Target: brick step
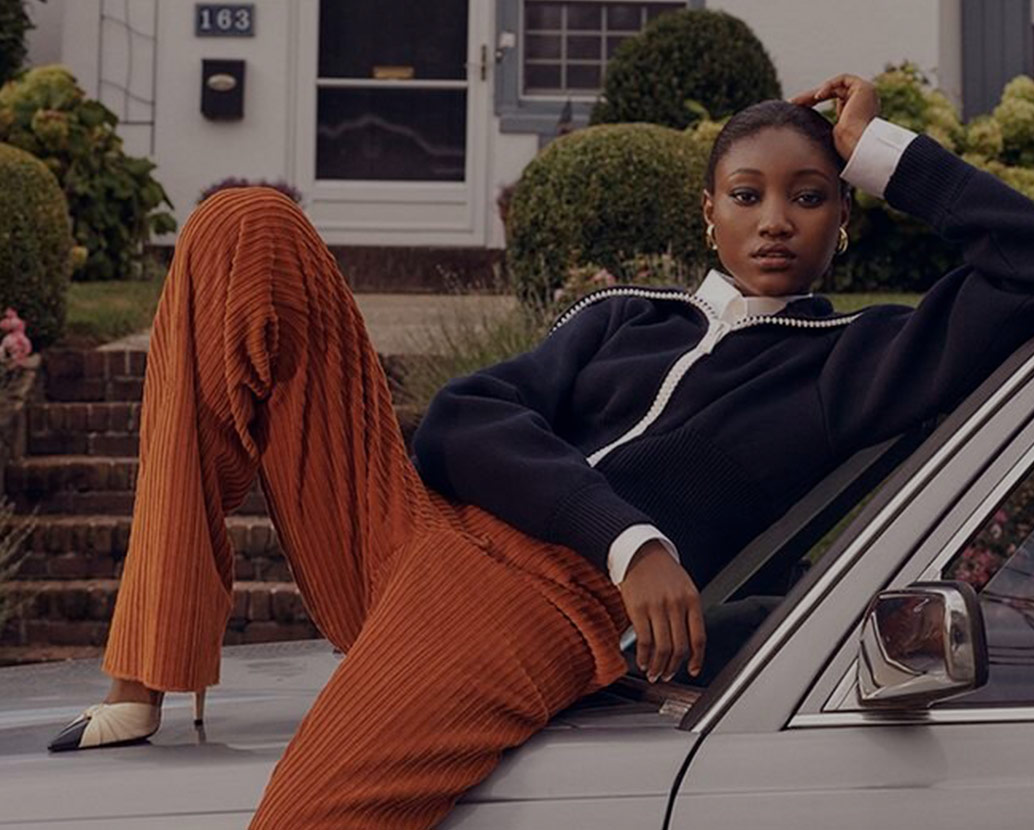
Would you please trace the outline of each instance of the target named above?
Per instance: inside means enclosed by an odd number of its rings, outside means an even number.
[[[9,464],[5,470],[5,490],[19,512],[30,511],[35,505],[43,513],[131,515],[139,464],[138,457],[95,456],[81,455],[66,455],[29,456]],[[236,514],[266,514],[265,502],[257,476],[242,505],[232,512]]]
[[[19,567],[12,580],[70,580],[120,578],[123,569],[131,525],[130,516],[38,516],[35,527],[26,541]],[[292,575],[280,548],[272,522],[265,516],[229,516],[227,520],[227,529],[235,554],[234,574],[238,580],[291,581]]]
[[[50,348],[45,351],[43,366],[48,379],[61,380],[129,378],[143,378],[145,374],[147,355],[147,349]]]
[[[85,403],[49,402],[31,404],[28,409],[28,453],[33,454],[85,454],[99,456],[137,456],[139,449],[138,440],[141,404],[137,402],[95,402]]]
[[[100,646],[105,644],[118,588],[118,580],[34,581],[15,582],[0,586],[0,591],[13,605],[15,612],[0,634],[0,646],[50,645],[55,646]],[[319,633],[309,618],[296,585],[290,582],[239,581],[234,584],[233,607],[223,644],[253,643],[318,637]]]
[[[42,515],[84,515],[101,514],[123,516],[131,516],[133,511],[134,493],[129,491],[102,491],[61,491],[37,496],[20,493],[10,493],[10,499],[17,513],[28,513],[35,509]],[[256,488],[249,492],[242,504],[228,514],[235,516],[253,515],[262,516],[268,515],[264,497],[256,483]]]
[[[140,402],[96,401],[92,402],[49,402],[32,404],[28,411],[28,452],[33,455],[75,455],[136,457],[139,452]],[[395,406],[396,415],[408,446],[421,417],[421,411],[414,406],[402,404]]]
[[[141,400],[147,359],[147,350],[52,349],[48,349],[44,357],[44,387],[47,400],[62,402],[124,402]],[[425,358],[405,355],[378,355],[391,386],[395,389],[409,362]]]

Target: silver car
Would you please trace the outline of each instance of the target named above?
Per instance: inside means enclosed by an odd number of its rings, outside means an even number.
[[[1034,825],[1034,345],[1031,341],[945,419],[853,457],[737,556],[703,593],[711,642],[717,644],[705,689],[678,682],[650,684],[632,674],[557,716],[547,729],[507,755],[493,775],[465,795],[441,827],[504,830],[666,828],[673,830],[913,827],[1027,829]],[[341,657],[325,641],[225,648],[222,683],[210,693],[207,733],[193,729],[186,696],[167,697],[163,728],[149,744],[50,756],[44,747],[53,732],[108,686],[95,660],[0,669],[0,828],[243,828],[293,730]],[[854,518],[820,557],[814,545],[853,508]],[[757,586],[775,584],[786,575],[786,597],[756,596]]]

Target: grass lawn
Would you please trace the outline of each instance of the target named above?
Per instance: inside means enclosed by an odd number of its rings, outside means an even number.
[[[849,313],[870,305],[883,304],[903,304],[915,307],[923,295],[916,293],[858,293],[856,294],[830,294],[826,295],[832,302],[836,311],[840,313]]]
[[[163,274],[147,280],[130,281],[78,282],[71,283],[67,297],[68,308],[66,330],[60,345],[88,346],[105,343],[149,327],[154,315],[164,278]]]

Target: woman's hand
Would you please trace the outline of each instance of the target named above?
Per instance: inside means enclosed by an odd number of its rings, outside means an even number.
[[[801,93],[788,100],[792,103],[804,106],[813,106],[825,100],[835,99],[837,122],[832,130],[837,151],[845,161],[850,158],[863,132],[873,118],[879,114],[880,105],[878,92],[872,83],[854,75],[842,74],[829,79],[816,88]]]
[[[624,579],[618,586],[627,612],[637,637],[636,662],[652,682],[659,678],[670,679],[685,659],[691,655],[689,674],[696,676],[702,668],[706,638],[699,593],[691,578],[659,542],[645,543],[633,557]]]

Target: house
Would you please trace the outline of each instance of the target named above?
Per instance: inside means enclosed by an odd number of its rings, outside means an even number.
[[[88,92],[118,113],[128,152],[153,158],[182,225],[203,188],[228,176],[288,180],[304,193],[306,210],[328,244],[349,249],[353,263],[372,250],[387,252],[400,273],[415,265],[407,249],[421,249],[418,267],[449,261],[477,271],[496,261],[505,241],[495,199],[561,126],[583,126],[601,85],[607,58],[618,44],[664,12],[686,6],[722,9],[744,19],[767,46],[787,96],[842,70],[870,77],[890,62],[915,61],[969,116],[992,107],[1005,80],[1032,67],[1031,0],[596,0],[256,0],[246,3],[204,3],[180,0],[29,0],[39,28],[32,36],[30,58],[35,63],[59,61],[68,65]]]

